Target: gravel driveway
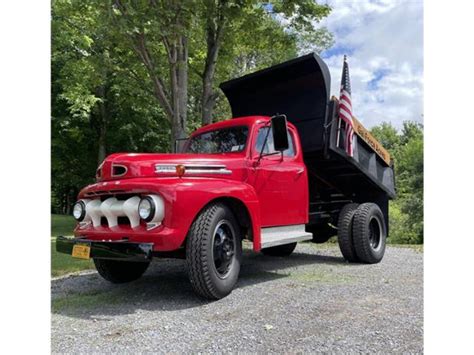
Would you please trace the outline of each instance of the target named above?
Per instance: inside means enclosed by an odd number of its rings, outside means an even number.
[[[102,280],[94,271],[52,280],[52,352],[58,353],[210,352],[324,352],[339,353],[358,352],[423,353],[423,254],[412,249],[388,247],[382,263],[374,265],[346,264],[340,255],[337,245],[301,243],[289,258],[268,257],[245,250],[238,287],[227,297],[213,303],[196,298],[189,285],[182,260],[156,260],[141,279],[130,284],[114,285]]]

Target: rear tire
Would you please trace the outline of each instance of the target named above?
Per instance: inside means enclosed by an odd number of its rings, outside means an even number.
[[[353,218],[359,205],[356,203],[350,203],[345,205],[342,209],[339,214],[338,221],[338,242],[340,250],[344,258],[349,262],[355,262],[359,261],[356,252],[353,241]]]
[[[373,203],[364,203],[359,206],[354,216],[353,227],[353,240],[357,256],[361,262],[372,264],[380,262],[384,256],[387,232],[384,216],[378,205]]]
[[[119,284],[133,281],[141,277],[148,267],[150,263],[148,262],[136,262],[115,260],[99,259],[94,259],[93,261],[98,272],[101,277],[110,282]]]
[[[225,205],[221,203],[214,203],[205,208],[195,220],[187,236],[186,249],[186,266],[189,278],[194,291],[201,297],[214,300],[223,298],[233,290],[239,276],[242,251],[240,228],[231,210]]]
[[[291,255],[294,250],[296,247],[297,243],[296,242],[288,244],[282,245],[266,248],[261,250],[262,254],[266,255],[267,256],[276,256],[285,257]]]

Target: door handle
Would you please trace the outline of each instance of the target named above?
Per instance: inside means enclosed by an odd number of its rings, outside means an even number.
[[[299,168],[301,169],[298,169],[296,173],[298,175],[302,175],[300,174],[304,173],[304,168]]]

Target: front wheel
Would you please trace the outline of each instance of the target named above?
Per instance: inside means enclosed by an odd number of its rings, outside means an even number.
[[[94,263],[99,275],[103,277],[104,279],[113,283],[124,283],[133,281],[141,277],[148,267],[150,263],[148,262],[136,262],[115,260],[99,259],[94,259]]]
[[[186,245],[186,265],[191,285],[197,294],[208,299],[221,299],[232,291],[237,281],[239,275],[242,252],[240,228],[231,210],[225,205],[221,203],[214,203],[204,209],[194,222],[188,234]]]

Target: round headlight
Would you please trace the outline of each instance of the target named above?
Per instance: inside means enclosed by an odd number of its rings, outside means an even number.
[[[142,199],[139,204],[138,209],[139,214],[140,218],[147,222],[151,221],[153,219],[155,212],[155,205],[152,198],[148,196],[147,196],[143,198]]]
[[[82,221],[84,219],[86,212],[85,204],[83,201],[79,201],[75,203],[73,207],[73,214],[74,218],[78,221]]]

